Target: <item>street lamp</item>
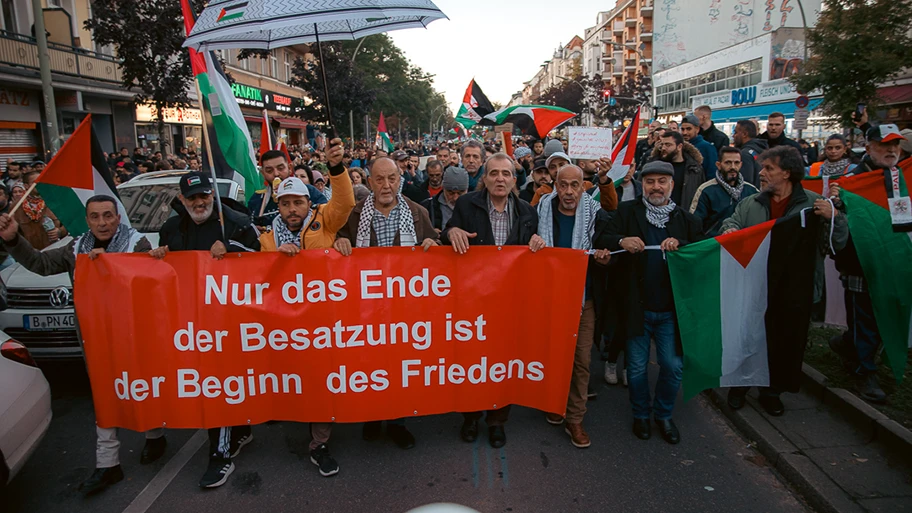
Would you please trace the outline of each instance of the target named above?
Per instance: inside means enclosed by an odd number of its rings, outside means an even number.
[[[350,110],[349,115],[350,126],[351,148],[353,151],[355,146],[354,137],[353,112],[354,111]],[[360,49],[364,41],[369,36],[365,36],[360,38],[358,43],[353,53],[351,60],[352,64],[354,64],[354,60]],[[367,137],[367,134],[364,135]]]
[[[582,83],[577,80],[562,76],[556,74],[556,78],[575,83],[581,88],[586,104],[587,111],[588,117],[588,126],[592,126],[592,109],[590,100],[587,93],[587,89]]]
[[[446,107],[447,105],[448,104],[444,103],[440,105],[439,105],[432,110],[430,116],[429,122],[430,124],[429,128],[429,132],[432,136],[433,132],[433,128],[434,124],[437,124],[433,121],[434,119],[434,113],[436,113],[438,109],[442,107]]]

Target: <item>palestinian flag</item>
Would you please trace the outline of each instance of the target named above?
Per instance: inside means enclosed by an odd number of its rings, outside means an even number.
[[[455,118],[456,122],[468,129],[481,122],[485,116],[495,111],[493,105],[475,82],[473,78],[470,82],[464,95],[463,102],[459,109]]]
[[[850,234],[865,275],[878,327],[884,346],[884,353],[898,383],[902,380],[909,348],[912,344],[912,296],[910,292],[912,277],[912,232],[895,232],[889,206],[888,194],[883,171],[879,170],[864,173],[840,180],[841,191],[840,197],[845,205]],[[912,170],[903,170],[905,184],[912,180]]]
[[[375,144],[378,149],[384,149],[388,152],[393,152],[394,146],[391,141],[388,133],[383,113],[381,111],[378,125],[378,129],[375,141]]]
[[[576,116],[573,112],[559,107],[538,105],[519,105],[499,110],[487,115],[482,119],[481,124],[487,126],[495,126],[510,123],[520,128],[523,134],[532,136],[538,139],[542,139],[555,128]]]
[[[635,150],[637,142],[637,134],[640,124],[640,119],[641,107],[637,109],[633,120],[624,131],[612,150],[612,167],[608,174],[609,178],[614,181],[621,179],[627,174],[630,165],[634,164]]]
[[[806,217],[798,214],[685,246],[678,251],[666,253],[684,356],[683,386],[685,401],[707,388],[774,385],[784,390],[797,391],[809,323],[814,285],[818,217],[807,211]]]
[[[217,177],[231,179],[242,185],[248,198],[261,187],[263,182],[257,170],[257,159],[249,132],[228,80],[213,52],[200,53],[190,47],[190,59],[193,73],[200,91],[206,129],[213,162],[207,163]],[[187,0],[181,0],[186,34],[189,35],[195,22],[195,16]],[[204,157],[204,167],[208,158],[207,152],[202,152]]]
[[[36,180],[36,189],[52,211],[71,235],[76,236],[88,231],[85,208],[86,201],[96,195],[107,195],[117,199],[122,224],[130,225],[129,217],[117,194],[112,174],[108,168],[103,151],[93,131],[89,113]]]
[[[272,127],[267,111],[264,108],[261,129],[260,144],[259,153],[259,157],[262,158],[263,154],[272,150],[281,150],[285,155],[286,159],[289,164],[293,162],[287,150],[287,148],[284,142],[279,142],[277,137]]]

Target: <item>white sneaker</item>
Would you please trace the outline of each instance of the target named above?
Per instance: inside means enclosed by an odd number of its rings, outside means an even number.
[[[628,387],[627,372],[626,367],[622,372],[621,377],[621,381],[623,385],[623,386]]]
[[[611,385],[615,385],[618,383],[617,368],[617,364],[615,363],[605,362],[605,369],[604,378],[607,383]]]

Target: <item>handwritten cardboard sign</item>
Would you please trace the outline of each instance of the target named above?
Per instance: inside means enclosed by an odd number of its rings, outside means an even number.
[[[597,159],[602,157],[611,155],[613,141],[611,129],[594,127],[569,127],[569,145],[568,150],[570,158],[583,159]]]

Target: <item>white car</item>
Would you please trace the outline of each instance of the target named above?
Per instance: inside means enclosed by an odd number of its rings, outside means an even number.
[[[8,289],[8,309],[0,313],[0,329],[27,346],[34,357],[39,360],[58,359],[82,359],[82,349],[77,335],[71,281],[66,273],[44,277],[32,273],[18,263],[2,271],[0,275]],[[146,236],[154,248],[158,246],[158,231],[169,217],[176,214],[170,206],[179,193],[179,179],[187,170],[177,170],[146,173],[118,186],[118,193],[129,216],[131,225]],[[220,196],[242,204],[246,204],[243,188],[233,180],[219,179],[217,185]],[[64,246],[72,239],[68,237],[52,245],[48,249]]]
[[[45,436],[52,418],[50,387],[42,372],[36,365],[25,346],[0,331],[0,488],[5,487],[17,474]]]

